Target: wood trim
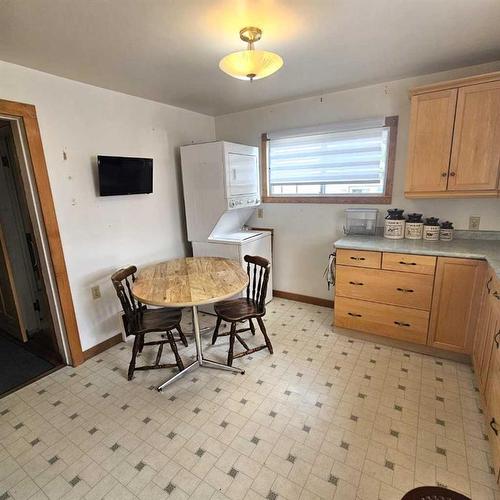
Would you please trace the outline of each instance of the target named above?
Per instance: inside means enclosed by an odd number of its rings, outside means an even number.
[[[268,147],[269,139],[267,133],[261,134],[260,159],[261,187],[262,201],[266,202],[269,197],[268,188]]]
[[[122,342],[123,340],[122,333],[118,333],[112,337],[84,351],[83,352],[83,356],[85,361],[93,357]]]
[[[319,196],[290,196],[270,195],[268,191],[268,151],[269,139],[267,133],[261,134],[260,160],[262,185],[262,202],[267,203],[285,203],[289,204],[296,203],[323,204],[392,204],[392,198],[393,184],[395,165],[395,156],[397,139],[398,121],[398,116],[390,116],[385,118],[385,126],[390,128],[389,135],[389,144],[386,176],[384,189],[384,193],[380,195],[371,195],[355,196],[351,195]]]
[[[397,116],[390,116],[385,118],[385,126],[389,128],[389,145],[387,161],[386,176],[384,190],[384,197],[389,199],[388,201],[380,202],[389,204],[392,203],[393,182],[394,178],[395,164],[397,137],[399,117]]]
[[[334,301],[332,300],[315,297],[300,294],[289,292],[277,290],[273,290],[273,296],[275,297],[282,298],[299,302],[330,308],[334,308]]]
[[[413,192],[405,191],[404,196],[409,199],[413,198],[417,199],[436,198],[463,198],[465,197],[470,198],[474,197],[479,198],[488,198],[497,197],[500,195],[500,191],[496,190],[486,190],[484,191],[429,191]]]
[[[415,87],[409,91],[410,97],[414,95],[431,92],[450,89],[465,86],[478,84],[500,80],[500,71],[498,72],[494,72],[462,78]]]
[[[31,162],[36,184],[41,210],[49,247],[61,307],[65,325],[66,334],[73,366],[79,366],[84,360],[68,276],[50,184],[36,112],[35,106],[27,104],[3,100],[0,99],[0,114],[22,119],[24,126],[27,142],[27,148],[31,158]]]

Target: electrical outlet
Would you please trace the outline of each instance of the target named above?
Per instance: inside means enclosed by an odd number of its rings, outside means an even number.
[[[480,228],[480,216],[470,216],[469,219],[469,230],[479,230]]]
[[[264,209],[262,208],[258,208],[257,211],[257,218],[262,219],[264,216]]]
[[[101,298],[101,294],[99,285],[93,287],[91,287],[91,291],[92,297],[94,300]]]

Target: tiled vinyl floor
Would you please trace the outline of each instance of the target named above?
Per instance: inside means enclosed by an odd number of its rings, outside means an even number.
[[[199,368],[160,395],[153,387],[169,375],[169,370],[142,372],[130,383],[125,378],[131,345],[120,344],[75,369],[68,367],[0,400],[0,499],[15,498],[105,498],[290,499],[381,500],[400,499],[405,491],[422,484],[444,484],[479,500],[500,499],[490,468],[490,458],[479,398],[469,366],[350,338],[334,333],[330,327],[332,310],[276,299],[268,306],[267,325],[276,353],[271,357],[266,350],[234,362],[247,370],[243,375]],[[227,349],[227,336],[214,348],[208,346],[210,337],[204,337],[207,357],[223,360]],[[188,349],[180,349],[185,360],[193,353],[192,338]],[[205,317],[204,322],[213,323],[213,317]]]

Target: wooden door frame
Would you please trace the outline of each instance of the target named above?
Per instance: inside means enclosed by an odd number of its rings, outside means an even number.
[[[0,99],[0,115],[9,116],[21,121],[24,126],[24,130],[27,143],[25,145],[30,157],[44,225],[49,247],[51,261],[57,286],[57,293],[65,326],[65,331],[70,353],[72,366],[77,366],[84,362],[84,356],[82,350],[73,302],[59,230],[42,143],[35,106],[28,104],[4,100]]]

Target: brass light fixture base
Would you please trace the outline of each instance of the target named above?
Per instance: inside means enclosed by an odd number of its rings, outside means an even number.
[[[246,27],[242,29],[241,29],[239,33],[240,35],[240,39],[247,43],[252,44],[260,40],[262,35],[262,30],[256,27]]]

